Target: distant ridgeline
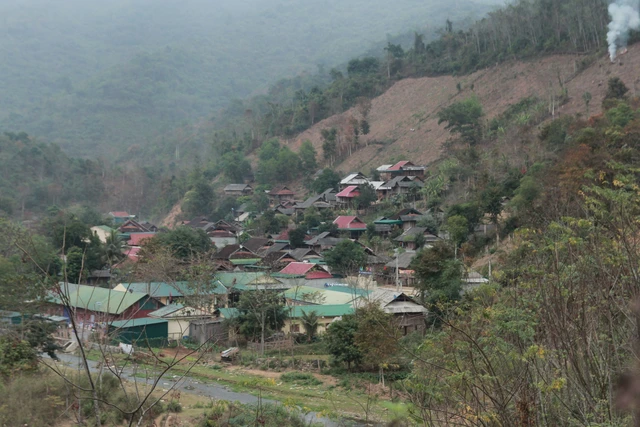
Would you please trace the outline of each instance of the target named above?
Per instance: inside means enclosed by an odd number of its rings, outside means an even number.
[[[458,20],[486,13],[494,0],[456,0],[456,6],[435,0],[399,0],[392,3],[380,0],[327,0],[320,2],[249,0],[242,2],[197,0],[180,4],[166,0],[132,2],[121,0],[100,3],[71,0],[54,6],[42,0],[0,4],[0,31],[9,42],[0,53],[0,85],[3,89],[0,105],[0,130],[23,130],[34,136],[43,137],[80,156],[118,155],[121,159],[144,155],[136,150],[158,145],[173,128],[208,117],[217,110],[265,88],[279,78],[340,63],[370,47],[374,41],[404,29],[439,25],[447,18]],[[191,141],[184,134],[170,135],[174,142]]]
[[[381,52],[382,56],[369,56],[353,59],[342,68],[334,68],[327,72],[281,80],[270,88],[266,94],[235,102],[199,131],[192,133],[188,142],[180,145],[182,155],[196,151],[202,160],[203,149],[210,150],[211,160],[206,167],[208,175],[215,176],[224,170],[222,156],[231,151],[241,156],[253,151],[274,136],[293,137],[319,121],[360,103],[363,109],[360,114],[366,116],[366,101],[381,94],[394,82],[403,78],[467,73],[508,60],[525,58],[554,53],[595,53],[606,49],[607,3],[601,0],[576,0],[574,7],[565,7],[557,2],[535,0],[517,2],[505,8],[497,10],[462,31],[458,25],[447,19],[438,39],[429,42],[426,35],[413,33],[410,38],[414,41],[407,47],[400,44],[407,41],[407,36],[391,39]],[[154,145],[154,150],[161,150],[170,155],[176,151],[175,138],[166,138],[163,144]],[[353,123],[354,134],[367,134],[369,125],[365,122]],[[587,66],[593,56],[585,55],[578,67]],[[630,41],[637,39],[637,33],[631,32]],[[203,146],[202,141],[214,141]],[[148,155],[154,155],[149,148]]]
[[[92,204],[98,202],[103,196],[102,167],[98,162],[70,157],[56,145],[35,142],[24,132],[18,133],[6,132],[0,135],[0,192],[0,214],[13,215],[25,211],[40,211],[49,206],[56,205],[62,206],[77,202]]]

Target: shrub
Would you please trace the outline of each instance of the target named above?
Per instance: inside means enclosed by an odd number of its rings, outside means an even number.
[[[167,411],[171,412],[178,413],[182,412],[182,408],[181,404],[177,401],[176,400],[172,400],[168,402],[167,407]]]
[[[307,385],[312,386],[319,385],[323,383],[316,378],[312,374],[299,372],[289,372],[281,375],[280,378],[283,381],[289,383],[294,383],[298,385]]]

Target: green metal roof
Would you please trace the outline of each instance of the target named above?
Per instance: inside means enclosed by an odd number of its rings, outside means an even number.
[[[87,285],[67,284],[61,283],[60,288],[63,293],[68,293],[69,302],[72,307],[80,308],[98,312],[113,314],[120,314],[137,302],[147,296],[147,293],[139,292],[124,292],[111,289],[96,287]],[[46,301],[56,304],[62,304],[60,296],[51,291],[46,299]]]
[[[367,290],[359,288],[356,288],[348,286],[332,286],[334,287],[325,288],[328,290],[345,293],[355,296],[365,296],[370,295],[372,291]]]
[[[331,290],[327,288],[318,288],[307,286],[297,286],[288,290],[284,293],[285,297],[292,300],[320,303],[324,305],[335,305],[346,304],[357,298],[357,295]]]
[[[184,308],[184,305],[177,303],[172,303],[152,312],[147,315],[150,317],[163,317],[181,309]]]
[[[119,284],[128,290],[132,290],[135,292],[143,292],[155,297],[178,297],[182,296],[193,295],[196,291],[195,289],[189,286],[189,282],[183,281],[170,283],[162,282],[145,282],[123,283]],[[215,280],[213,288],[208,292],[212,294],[226,294],[227,290],[219,280]]]
[[[0,318],[9,318],[20,317],[22,316],[21,313],[17,312],[0,310]]]
[[[259,277],[263,276],[266,273],[257,271],[255,272],[220,272],[216,273],[215,278],[221,282],[226,288],[234,288],[240,290],[244,290],[246,284],[254,280]]]
[[[146,317],[144,318],[140,318],[124,320],[114,321],[110,323],[110,327],[122,329],[123,328],[127,328],[145,326],[164,323],[166,323],[169,321],[165,319],[151,318]]]
[[[305,313],[315,312],[318,317],[336,317],[354,313],[354,308],[349,304],[329,304],[327,305],[312,305],[294,306],[290,306],[290,310],[289,314],[291,318],[300,318]]]
[[[246,259],[233,259],[229,261],[234,265],[253,265],[258,263],[261,259],[259,258],[250,258]]]
[[[219,308],[218,310],[221,316],[222,317],[226,319],[230,319],[235,317],[239,315],[240,311],[236,308]]]

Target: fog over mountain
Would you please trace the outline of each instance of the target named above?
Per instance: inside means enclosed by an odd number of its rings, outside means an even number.
[[[416,30],[435,32],[448,18],[455,22],[477,16],[489,10],[489,1],[400,0],[395,2],[376,0],[317,0],[304,2],[289,0],[206,1],[116,0],[106,2],[71,0],[53,2],[42,0],[0,1],[0,130],[23,131],[58,144],[77,155],[113,154],[128,145],[142,143],[184,122],[209,116],[233,99],[242,98],[265,89],[273,81],[305,71],[316,72],[319,64],[327,69],[362,53],[390,35]]]

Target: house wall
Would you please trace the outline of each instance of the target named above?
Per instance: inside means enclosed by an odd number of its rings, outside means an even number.
[[[116,315],[97,311],[78,308],[74,310],[72,308],[72,314],[75,313],[76,322],[87,323],[109,322],[115,320],[122,320],[149,317],[147,315],[161,307],[152,298],[149,302],[153,302],[154,305],[147,303],[145,307],[145,300],[143,299],[136,303],[120,314]],[[64,316],[68,318],[70,314],[63,305],[50,304],[48,308],[45,311],[49,314]],[[145,309],[140,309],[142,305]]]
[[[190,321],[183,319],[168,319],[168,338],[174,340],[179,340],[186,336],[190,336]]]
[[[302,321],[299,319],[287,319],[282,330],[285,334],[296,333],[306,333]],[[319,319],[318,320],[318,327],[317,334],[320,335],[325,333],[328,327],[335,318],[336,317],[324,317]]]
[[[98,227],[91,227],[91,229],[90,229],[93,234],[97,236],[102,243],[106,243],[107,241],[107,237],[110,235],[106,231]]]
[[[227,327],[226,322],[218,321],[213,321],[209,322],[191,322],[189,329],[189,335],[190,339],[194,340],[200,344],[204,344],[208,339],[210,343],[226,343],[230,338],[231,332]]]

